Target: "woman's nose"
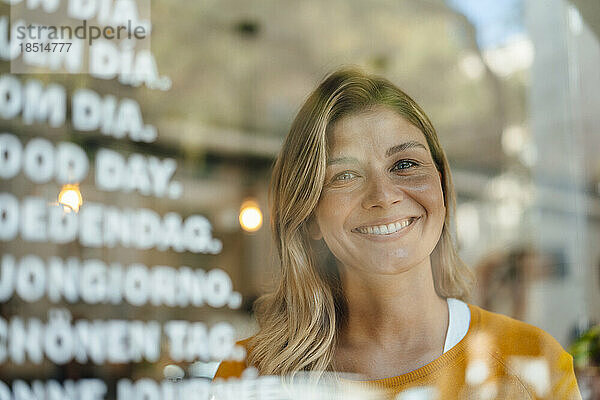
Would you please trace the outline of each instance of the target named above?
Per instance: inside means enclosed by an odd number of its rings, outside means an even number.
[[[366,192],[363,199],[362,205],[366,210],[374,207],[388,208],[394,204],[400,202],[404,199],[404,191],[392,182],[386,177],[371,178],[366,188]]]

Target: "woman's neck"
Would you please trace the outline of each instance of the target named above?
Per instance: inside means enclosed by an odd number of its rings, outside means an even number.
[[[342,323],[338,338],[339,354],[367,356],[371,354],[383,357],[387,354],[391,360],[398,359],[403,361],[395,368],[412,370],[442,355],[448,324],[448,310],[446,300],[438,296],[435,291],[429,258],[423,263],[396,275],[373,275],[361,273],[341,267],[340,271],[347,309],[345,319]],[[362,360],[363,364],[370,360]]]

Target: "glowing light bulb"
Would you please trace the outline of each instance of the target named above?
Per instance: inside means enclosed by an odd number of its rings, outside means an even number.
[[[70,211],[78,212],[79,209],[83,202],[81,194],[78,185],[68,184],[63,186],[58,196],[58,203],[63,206],[64,212],[72,212]]]
[[[246,231],[250,232],[254,232],[260,229],[262,225],[263,216],[261,211],[258,205],[255,201],[249,200],[243,203],[240,209],[239,220],[241,227]]]

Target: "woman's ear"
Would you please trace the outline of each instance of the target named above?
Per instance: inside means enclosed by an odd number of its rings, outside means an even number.
[[[307,224],[310,237],[314,240],[319,240],[323,237],[319,226],[318,223],[315,218],[313,214],[307,221]]]

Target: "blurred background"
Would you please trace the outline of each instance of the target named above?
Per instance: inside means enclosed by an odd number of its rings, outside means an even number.
[[[97,79],[85,74],[14,74],[22,84],[30,79],[63,85],[69,94],[78,88],[89,88],[99,94],[134,99],[139,103],[144,122],[155,126],[159,135],[151,144],[108,137],[99,131],[79,132],[68,121],[58,128],[45,123],[25,123],[22,118],[0,118],[0,131],[15,134],[24,145],[33,138],[76,143],[93,160],[100,148],[177,160],[174,178],[184,187],[180,198],[159,198],[141,194],[102,191],[93,183],[93,161],[88,177],[77,185],[84,208],[87,201],[128,209],[149,208],[161,215],[172,211],[184,216],[203,214],[212,225],[212,236],[223,242],[219,254],[83,246],[77,240],[67,244],[34,243],[17,239],[0,241],[1,254],[73,257],[114,262],[225,270],[242,299],[240,308],[137,306],[129,304],[65,304],[74,319],[178,320],[232,323],[238,339],[250,336],[256,328],[251,311],[252,301],[271,288],[279,270],[270,237],[267,192],[272,164],[294,116],[309,93],[327,73],[344,64],[354,64],[390,79],[415,99],[430,116],[449,159],[458,197],[456,231],[461,255],[478,276],[478,287],[470,302],[533,324],[547,331],[575,355],[584,397],[598,375],[598,334],[581,338],[600,318],[600,156],[600,3],[595,0],[377,0],[353,0],[161,1],[151,1],[152,48],[159,74],[172,80],[168,91],[120,84],[116,79]],[[62,364],[5,361],[0,367],[2,381],[99,377],[110,384],[108,398],[115,398],[114,382],[123,377],[163,379],[163,367],[174,362],[163,351],[158,362]],[[55,203],[63,186],[54,181],[37,185],[21,173],[13,178],[0,180],[1,191],[18,197],[38,196]],[[0,315],[7,320],[15,316],[44,318],[51,305],[46,299],[30,303],[14,295],[0,304]],[[212,371],[219,360],[204,363],[178,362],[186,372],[193,365]],[[5,57],[0,64],[2,76],[10,74],[10,62]],[[10,15],[10,0],[0,4],[1,15]]]

